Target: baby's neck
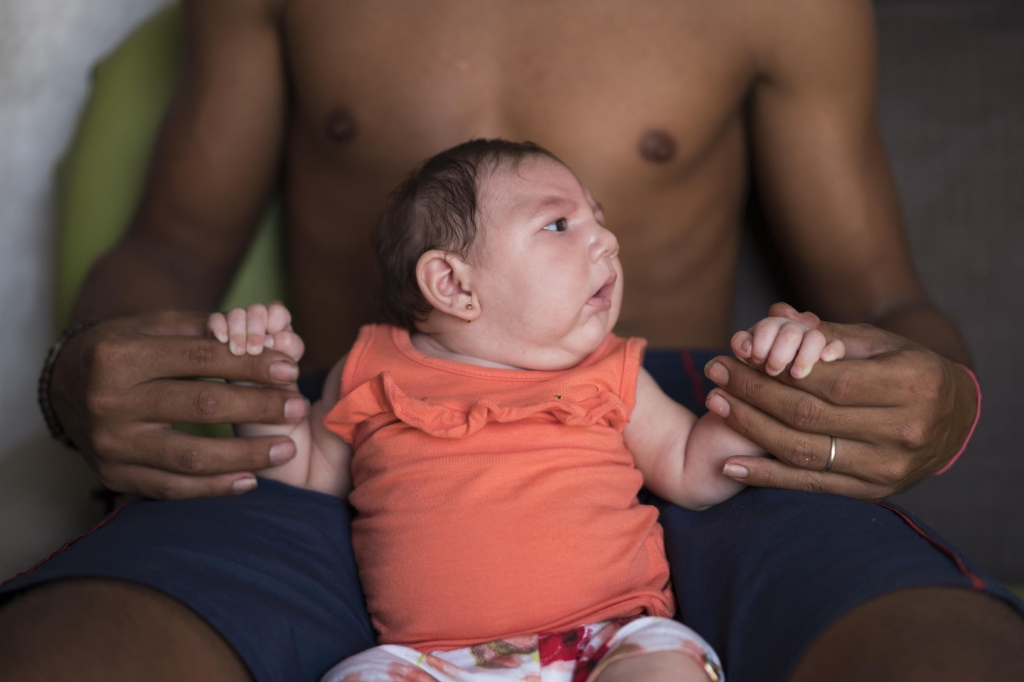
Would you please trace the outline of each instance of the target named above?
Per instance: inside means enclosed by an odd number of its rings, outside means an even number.
[[[524,368],[504,364],[454,351],[443,344],[440,340],[429,334],[419,332],[415,332],[410,335],[411,344],[418,350],[426,355],[447,360],[484,367],[515,370]]]

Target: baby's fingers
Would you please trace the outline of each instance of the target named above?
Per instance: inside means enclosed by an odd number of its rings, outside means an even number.
[[[273,348],[275,350],[286,354],[296,361],[300,360],[304,352],[304,343],[299,335],[290,330],[285,330],[272,335],[268,335],[266,345]]]
[[[797,323],[786,321],[779,329],[765,364],[765,372],[771,376],[777,376],[783,372],[790,363],[794,362],[802,345],[807,328]]]
[[[750,358],[752,349],[752,341],[753,337],[751,333],[747,331],[738,331],[733,336],[730,343],[732,349],[735,356],[740,359],[745,361]]]
[[[208,320],[208,331],[222,343],[228,343],[228,324],[226,316],[222,313],[212,313]]]
[[[233,355],[240,356],[245,355],[246,351],[247,325],[246,326],[247,318],[246,310],[242,308],[235,308],[228,312],[226,317],[228,326],[228,344],[229,350]]]
[[[827,344],[821,352],[821,361],[830,362],[835,360],[842,359],[845,355],[845,344],[840,339],[835,339]]]
[[[786,321],[781,318],[765,318],[757,323],[751,330],[752,335],[751,364],[758,367],[765,367],[776,344],[776,340],[781,328]]]
[[[267,313],[268,317],[266,331],[267,335],[273,335],[285,330],[291,330],[291,318],[290,311],[279,301],[274,301],[267,305]]]
[[[808,330],[804,335],[799,349],[790,372],[795,379],[800,379],[808,375],[816,362],[822,357],[823,350],[826,346],[826,340],[824,334],[817,330]]]
[[[257,355],[262,352],[264,345],[264,338],[267,333],[268,312],[266,307],[263,303],[251,304],[247,310],[246,333],[247,338],[246,343],[246,352],[252,355]]]

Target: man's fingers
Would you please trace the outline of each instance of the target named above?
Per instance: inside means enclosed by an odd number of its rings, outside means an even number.
[[[146,425],[124,439],[122,462],[174,473],[199,476],[253,471],[284,463],[294,457],[296,451],[294,442],[286,436],[267,436],[244,438],[215,438],[203,437],[159,425]]]
[[[912,344],[904,338],[868,324],[844,324],[828,322],[822,322],[820,328],[829,343],[837,339],[843,342],[845,347],[845,357],[852,360],[856,359],[865,360],[906,348]]]
[[[135,318],[120,318],[110,321],[111,325],[123,323],[127,320],[130,325],[132,331],[159,336],[204,336],[206,332],[206,324],[209,316],[208,312],[185,310],[170,310],[143,314]]]
[[[792,396],[794,391],[806,394],[832,406],[865,407],[890,407],[902,405],[904,401],[903,391],[912,377],[916,365],[888,361],[884,358],[868,361],[844,360],[840,362],[816,364],[808,376],[797,380],[786,372],[773,379],[737,360],[726,356],[718,356],[709,363],[705,370],[707,376],[730,394],[782,418],[781,404],[794,404]],[[816,409],[816,404],[799,405],[802,409]]]
[[[140,421],[163,423],[217,424],[222,423],[296,423],[307,414],[308,401],[297,393],[269,388],[240,386],[211,381],[154,380],[138,386],[126,394],[124,399],[132,402],[134,415]]]
[[[865,482],[859,479],[832,471],[828,473],[795,468],[780,461],[762,457],[734,457],[726,460],[726,466],[732,471],[746,470],[746,474],[733,479],[745,484],[757,487],[768,487],[818,493],[830,493],[870,501],[877,501],[883,499],[892,493],[891,489],[884,485]]]
[[[238,472],[205,476],[194,476],[172,473],[139,465],[119,464],[110,467],[100,472],[100,480],[108,489],[118,492],[163,500],[232,495],[250,491],[258,485],[255,475],[250,472]]]
[[[800,312],[788,304],[783,302],[778,302],[770,306],[768,314],[771,317],[781,317],[804,325],[812,329],[817,329],[822,324],[820,318],[812,312]]]
[[[97,362],[110,362],[122,369],[127,365],[138,375],[137,379],[163,378],[212,377],[233,381],[244,381],[263,384],[290,384],[297,380],[299,371],[296,362],[285,354],[274,351],[267,351],[255,356],[244,354],[239,357],[233,356],[224,344],[210,337],[136,337],[105,340],[96,349]]]
[[[841,473],[850,466],[859,471],[871,468],[869,463],[873,458],[869,448],[856,438],[864,435],[863,423],[867,420],[866,410],[844,410],[842,416],[820,430],[804,431],[788,425],[775,417],[730,396],[720,395],[717,388],[708,396],[708,407],[725,420],[734,431],[757,444],[779,459],[799,468],[823,471],[830,457],[830,438],[833,434],[840,440],[833,470]],[[728,403],[727,409],[721,410],[721,400]],[[842,449],[843,458],[839,459],[838,450]]]

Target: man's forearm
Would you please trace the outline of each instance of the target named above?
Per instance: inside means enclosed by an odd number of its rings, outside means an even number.
[[[72,321],[101,320],[164,309],[183,309],[212,310],[217,304],[227,283],[223,277],[213,277],[206,266],[185,255],[179,257],[129,242],[121,244],[97,261],[84,282],[72,311]]]
[[[870,321],[873,325],[899,335],[923,345],[951,360],[973,368],[972,359],[965,343],[955,323],[946,315],[929,302],[921,302],[904,305],[891,310]]]

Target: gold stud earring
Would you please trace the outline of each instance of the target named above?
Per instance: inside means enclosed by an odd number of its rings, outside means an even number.
[[[467,303],[466,305],[466,309],[469,310],[473,309],[473,304],[471,303]]]

